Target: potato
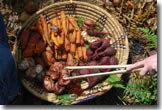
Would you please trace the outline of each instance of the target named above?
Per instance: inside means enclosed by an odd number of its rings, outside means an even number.
[[[55,60],[52,54],[51,53],[46,51],[47,52],[43,52],[42,56],[44,61],[48,67],[49,66],[52,65],[55,61]]]

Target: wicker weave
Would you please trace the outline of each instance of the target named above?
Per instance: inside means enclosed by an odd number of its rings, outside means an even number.
[[[35,25],[35,24],[38,19],[40,14],[42,14],[46,15],[46,19],[50,19],[56,16],[60,16],[59,13],[59,11],[63,10],[65,11],[67,15],[77,17],[77,16],[81,16],[87,19],[93,20],[93,21],[98,23],[103,29],[104,31],[109,32],[111,33],[113,37],[109,37],[111,38],[112,47],[113,45],[116,49],[117,47],[117,52],[116,56],[119,60],[119,64],[126,64],[127,62],[129,51],[128,40],[122,27],[114,17],[107,12],[101,8],[95,5],[84,2],[78,1],[73,1],[72,5],[69,1],[64,1],[66,2],[59,2],[46,7],[42,9],[35,13],[32,17],[28,19],[28,21],[24,23],[21,30],[26,30],[33,25]],[[25,87],[32,93],[36,96],[40,98],[56,104],[59,102],[59,98],[58,100],[57,97],[54,93],[49,93],[43,90],[42,87],[37,86],[31,82],[23,78],[22,77],[22,82]],[[75,99],[69,104],[75,104],[103,94],[109,90],[111,89],[112,85],[103,82],[102,85],[97,85],[94,87],[83,92],[83,94]],[[18,61],[22,60],[21,59],[21,55],[19,52],[18,57]],[[118,76],[121,77],[121,75]]]

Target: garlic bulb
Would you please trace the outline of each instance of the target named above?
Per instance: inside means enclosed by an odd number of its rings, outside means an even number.
[[[35,71],[35,67],[32,67],[28,68],[25,74],[25,76],[29,79],[34,79],[36,77],[37,73]]]
[[[43,70],[43,69],[42,65],[38,64],[37,66],[36,64],[35,70],[37,74],[38,72],[38,74],[42,72]]]
[[[89,36],[86,31],[82,31],[81,34],[83,38],[83,39],[89,43],[91,43],[99,39],[99,38],[93,36]]]
[[[21,70],[25,70],[32,66],[35,66],[35,63],[33,58],[25,58],[18,66],[19,69]]]

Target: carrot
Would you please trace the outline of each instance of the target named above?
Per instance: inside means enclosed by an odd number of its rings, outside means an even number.
[[[81,32],[78,30],[76,33],[76,44],[81,44]]]
[[[61,22],[60,18],[57,17],[56,20],[58,28],[61,29]]]
[[[51,18],[50,23],[53,25],[57,25],[57,18],[56,17],[52,19]]]
[[[67,61],[67,65],[73,65],[74,63],[74,59],[71,53],[68,53]]]
[[[65,37],[65,41],[64,46],[66,52],[70,51],[70,41],[66,38],[68,37]]]
[[[50,38],[48,39],[51,39],[51,25],[52,24],[48,23],[48,33]]]
[[[64,32],[62,30],[60,38],[60,44],[63,45],[64,44],[65,36]]]
[[[72,43],[71,42],[70,48],[70,52],[74,54],[76,51],[76,44]]]
[[[79,60],[78,51],[78,49],[76,49],[75,56],[76,59]]]
[[[56,50],[58,50],[56,46],[55,47],[54,53],[55,52],[54,56],[57,61],[58,59],[58,51]]]
[[[47,42],[51,47],[52,45],[50,41],[49,35],[50,35],[48,32],[48,27],[47,22],[45,18],[45,16],[41,15],[40,16],[40,20],[42,24],[43,30],[44,35]]]
[[[69,33],[74,31],[74,28],[73,25],[69,22],[69,25],[68,25],[68,31]],[[68,20],[69,21],[69,20]]]
[[[84,41],[82,37],[81,36],[80,44],[83,45],[84,45]]]
[[[72,25],[74,28],[74,29],[78,31],[79,29],[79,27],[78,27],[76,22],[74,18],[73,17],[69,17],[69,21]]]
[[[73,43],[77,42],[76,41],[76,36],[77,34],[75,29],[73,32],[73,33],[71,41]]]
[[[82,59],[83,58],[83,54],[82,47],[80,46],[76,48],[78,49],[77,50],[79,59]]]
[[[88,56],[87,58],[86,52],[86,48],[87,47],[83,46],[82,47],[83,56],[84,60],[87,60]]]
[[[56,37],[54,32],[51,32],[51,38],[53,42],[57,48],[60,46],[57,40],[57,37]]]
[[[67,58],[67,53],[65,51],[63,52],[61,58],[62,56],[62,60],[66,60]]]
[[[46,45],[46,39],[44,35],[42,25],[40,19],[39,19],[36,25],[37,28],[39,32],[42,36],[43,40],[45,43]]]
[[[65,36],[67,36],[67,25],[66,16],[64,11],[61,11],[61,19],[62,25],[62,29],[64,32]]]

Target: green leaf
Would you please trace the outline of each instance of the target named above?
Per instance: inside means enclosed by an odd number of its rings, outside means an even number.
[[[65,95],[61,95],[57,97],[59,101],[57,104],[58,105],[70,105],[72,101],[74,101],[76,97],[74,95],[70,94],[63,94]]]
[[[120,88],[125,89],[124,85],[122,84],[114,84],[112,85],[116,88]]]
[[[110,82],[111,83],[117,82],[121,80],[121,78],[116,75],[110,75],[106,80]]]
[[[77,17],[77,24],[80,28],[82,26],[84,19],[83,17]]]

